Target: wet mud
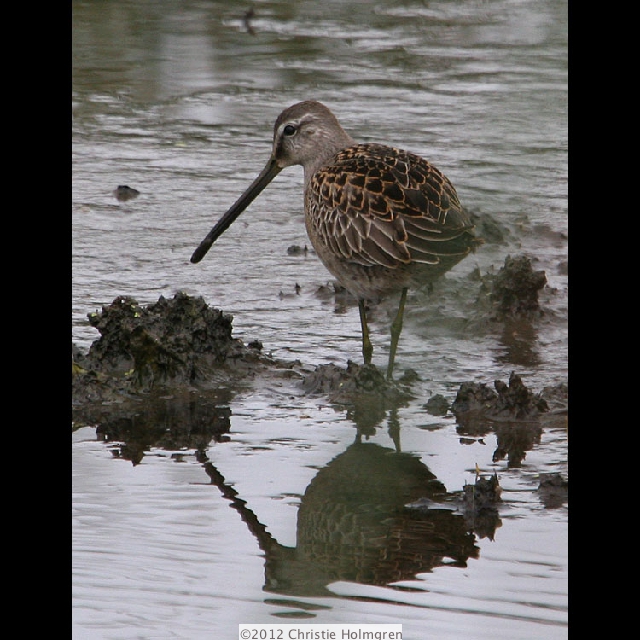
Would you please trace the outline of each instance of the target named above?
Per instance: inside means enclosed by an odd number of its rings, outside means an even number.
[[[246,344],[232,336],[232,316],[207,305],[201,297],[195,297],[179,292],[170,301],[161,296],[156,303],[146,306],[139,305],[135,299],[126,296],[118,297],[108,306],[88,316],[89,323],[101,333],[100,337],[94,341],[87,354],[72,345],[72,386],[74,407],[93,402],[108,402],[123,398],[141,397],[156,389],[180,390],[197,387],[202,390],[218,389],[226,383],[252,377],[271,369],[277,369],[289,366],[263,354],[261,342],[256,341]]]
[[[281,375],[283,370],[297,370],[302,378],[302,387],[307,394],[326,395],[335,403],[348,404],[358,397],[375,398],[383,409],[411,398],[411,385],[418,375],[408,369],[395,381],[389,383],[374,365],[361,366],[350,361],[345,369],[334,364],[317,366],[312,372],[298,363],[279,361],[263,353],[261,343],[256,341],[246,344],[232,336],[232,316],[207,305],[203,299],[179,292],[171,299],[160,298],[156,303],[144,307],[128,296],[116,297],[110,305],[88,315],[88,323],[100,333],[86,354],[72,344],[72,401],[75,408],[98,402],[103,404],[147,395],[153,390],[216,390],[225,385],[258,376]],[[544,314],[537,297],[546,282],[544,271],[534,271],[528,256],[507,257],[497,274],[476,275],[477,285],[473,316],[468,321],[476,327],[492,325],[493,329],[514,322],[533,322]],[[487,384],[463,383],[451,409],[458,416],[481,414],[492,419],[530,419],[549,409],[544,397],[534,397],[514,373],[508,383],[496,381],[494,391]],[[445,415],[447,407],[444,398],[432,398],[427,409],[436,415]],[[334,295],[342,295],[337,288]]]
[[[247,345],[232,336],[232,316],[208,306],[201,297],[192,297],[180,292],[169,300],[162,297],[155,303],[144,307],[131,297],[118,297],[100,311],[88,315],[88,322],[101,333],[86,354],[72,344],[72,415],[74,426],[96,425],[105,438],[135,442],[131,459],[135,461],[137,453],[169,432],[177,445],[200,448],[229,429],[229,403],[236,388],[259,375],[289,375],[293,365],[270,358],[262,353],[262,345],[256,341]]]
[[[264,354],[259,340],[246,344],[233,337],[233,316],[207,305],[203,299],[178,292],[171,300],[160,297],[157,302],[144,307],[128,296],[117,297],[111,304],[88,316],[88,321],[100,334],[86,354],[72,344],[72,401],[74,426],[97,425],[98,436],[125,443],[113,453],[137,463],[151,446],[189,447],[203,452],[210,441],[221,441],[229,430],[229,405],[235,392],[256,381],[288,380],[308,396],[319,396],[346,410],[346,417],[354,421],[358,429],[357,439],[368,438],[386,420],[387,430],[400,451],[398,409],[416,398],[413,388],[419,374],[409,369],[390,382],[376,366],[349,362],[345,368],[332,364],[310,367],[298,362],[280,361]],[[423,407],[430,415],[454,415],[462,442],[481,439],[491,432],[496,434],[498,442],[493,461],[506,459],[510,468],[520,466],[528,451],[539,441],[545,425],[565,426],[568,410],[568,388],[565,381],[536,392],[529,389],[514,371],[508,381],[462,382],[453,401],[436,394]],[[501,331],[512,322],[532,325],[545,314],[537,297],[546,282],[545,273],[534,270],[527,256],[508,257],[499,271],[474,278],[475,290],[467,293],[474,311],[468,322],[479,331]],[[562,500],[563,480],[556,487],[550,480],[541,491],[550,505]],[[493,495],[482,484],[474,489],[476,497]]]
[[[138,465],[154,450],[171,451],[171,457],[194,456],[213,484],[238,514],[264,555],[264,592],[292,598],[331,596],[330,585],[337,580],[370,585],[386,585],[410,579],[444,565],[463,567],[480,555],[479,538],[493,540],[502,524],[502,489],[497,475],[484,476],[478,471],[474,481],[451,493],[419,456],[401,450],[399,409],[419,399],[419,373],[407,368],[390,382],[376,366],[348,362],[346,367],[330,364],[313,367],[300,362],[279,361],[265,353],[259,340],[246,344],[233,336],[233,316],[207,305],[203,299],[180,292],[144,307],[131,297],[121,296],[87,318],[100,335],[85,353],[72,344],[72,392],[74,426],[95,425],[97,437],[106,443],[112,455]],[[231,405],[235,394],[258,385],[276,387],[281,382],[308,397],[318,397],[340,409],[357,427],[354,443],[317,471],[299,501],[295,545],[283,545],[268,529],[261,517],[207,457],[210,445],[231,439]],[[494,434],[497,443],[492,460],[506,460],[509,468],[521,466],[527,454],[540,440],[546,426],[565,426],[568,410],[568,389],[565,380],[541,390],[530,389],[514,371],[507,380],[461,382],[454,398],[436,394],[420,406],[431,415],[454,417],[461,444],[472,444]],[[456,301],[470,311],[465,321],[476,333],[509,331],[504,327],[534,327],[547,312],[538,300],[547,278],[526,256],[509,257],[496,273],[475,274],[464,283]],[[558,474],[541,474],[537,491],[540,502],[547,509],[561,508],[568,501],[568,482]],[[393,449],[366,440],[384,424],[394,445]],[[343,297],[345,293],[331,285],[317,295]]]

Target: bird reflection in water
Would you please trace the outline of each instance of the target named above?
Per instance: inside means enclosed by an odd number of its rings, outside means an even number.
[[[434,505],[431,500],[442,500],[446,492],[445,487],[418,457],[371,443],[355,442],[318,472],[307,488],[299,506],[296,547],[283,546],[275,539],[212,463],[207,461],[204,466],[213,483],[238,512],[265,554],[265,590],[279,594],[310,597],[333,595],[327,586],[336,581],[347,581],[371,585],[384,585],[403,580],[413,579],[416,575],[445,564],[464,567],[468,559],[478,555],[474,534],[466,527],[464,517],[444,504]],[[405,506],[416,501],[429,504],[429,508],[412,509]]]

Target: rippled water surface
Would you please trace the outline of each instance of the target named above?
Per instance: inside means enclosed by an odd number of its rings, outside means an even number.
[[[461,382],[507,380],[513,370],[536,392],[567,380],[567,5],[553,0],[255,2],[250,33],[242,18],[250,3],[206,2],[111,2],[73,2],[73,340],[85,349],[98,337],[86,316],[124,294],[144,305],[182,290],[234,315],[234,335],[247,342],[256,338],[276,357],[310,365],[361,359],[358,311],[317,293],[332,278],[313,254],[289,254],[290,245],[308,246],[302,215],[302,169],[297,166],[281,173],[198,265],[188,263],[193,249],[268,160],[274,119],[284,107],[307,98],[325,102],[355,139],[390,143],[421,154],[447,173],[468,209],[496,220],[502,233],[456,267],[433,292],[410,292],[396,366],[417,371],[416,399],[383,416],[364,444],[355,444],[358,418],[321,398],[305,396],[296,380],[256,383],[225,390],[219,406],[230,412],[230,433],[198,452],[188,443],[150,443],[136,466],[122,454],[122,442],[104,441],[92,426],[73,433],[73,638],[235,638],[239,622],[402,622],[405,638],[563,638],[567,636],[567,504],[546,506],[537,490],[540,473],[567,472],[566,420],[549,422],[527,442],[522,463],[498,454],[504,433],[461,434],[452,416],[429,415],[424,404],[436,393],[452,400]],[[469,292],[475,273],[497,272],[506,256],[525,254],[547,276],[540,321],[506,332],[468,327],[469,301],[456,291]],[[486,476],[496,471],[503,490],[499,525],[491,535],[465,537],[460,515],[442,508],[428,523],[395,517],[397,508],[437,481],[454,494],[475,480],[476,465]],[[368,533],[397,536],[400,551],[383,560],[332,556],[332,539]],[[393,300],[373,310],[374,363],[384,367]],[[124,183],[141,191],[137,199],[119,203],[111,192]],[[397,430],[404,458],[392,457]]]

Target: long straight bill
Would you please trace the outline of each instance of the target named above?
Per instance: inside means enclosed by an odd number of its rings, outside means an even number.
[[[198,263],[206,254],[217,239],[235,220],[273,179],[281,170],[273,157],[272,157],[259,175],[235,203],[220,219],[196,249],[190,259],[191,263]]]

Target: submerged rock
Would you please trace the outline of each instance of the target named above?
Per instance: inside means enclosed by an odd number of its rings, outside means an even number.
[[[328,396],[333,402],[347,404],[351,402],[358,397],[368,397],[390,401],[399,401],[410,397],[408,387],[413,380],[411,375],[401,377],[398,381],[388,380],[382,372],[374,364],[359,365],[349,360],[345,369],[334,364],[318,365],[313,371],[305,376],[302,383],[303,389],[307,394],[320,394]]]
[[[348,397],[355,393],[370,393],[381,394],[394,393],[396,389],[393,383],[388,382],[380,370],[374,365],[359,365],[349,360],[345,369],[334,364],[322,365],[317,366],[314,371],[306,376],[303,382],[303,388],[308,394],[319,393],[330,396],[337,400]]]
[[[539,294],[548,281],[544,271],[533,269],[531,260],[527,255],[506,256],[503,266],[496,273],[491,270],[483,276],[477,268],[469,277],[475,283],[479,283],[479,288],[469,316],[475,327],[494,327],[496,323],[516,328],[520,332],[546,314],[539,304]]]
[[[485,212],[481,213],[468,210],[467,211],[475,227],[477,236],[482,239],[483,243],[496,244],[504,244],[512,235],[508,228],[495,217],[490,214]]]

